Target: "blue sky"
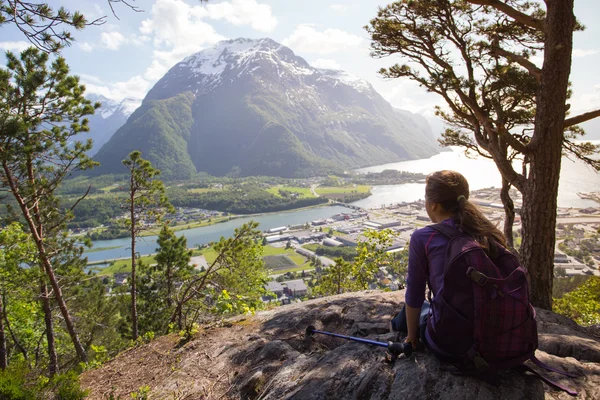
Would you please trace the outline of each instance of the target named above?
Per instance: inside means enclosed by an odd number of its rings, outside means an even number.
[[[433,105],[442,104],[437,96],[429,94],[408,80],[384,80],[375,73],[379,68],[391,65],[395,59],[372,59],[369,55],[369,38],[363,28],[376,13],[378,6],[386,5],[390,1],[362,0],[213,0],[202,6],[198,0],[139,0],[132,2],[144,11],[136,13],[122,5],[115,6],[119,19],[113,16],[105,0],[50,0],[51,6],[81,10],[89,20],[107,15],[106,24],[99,26],[92,26],[74,33],[75,43],[63,52],[74,73],[80,75],[88,90],[118,100],[127,97],[142,98],[152,86],[168,69],[186,56],[208,47],[220,40],[241,37],[259,38],[269,37],[288,46],[314,66],[342,69],[366,79],[394,106],[429,116],[433,115]],[[600,0],[575,0],[576,16],[587,27],[586,31],[575,33],[575,45],[571,78],[574,92],[571,109],[573,114],[600,107],[600,76],[597,72],[600,61]],[[3,26],[1,30],[0,50],[19,50],[27,45],[23,36],[13,27]]]

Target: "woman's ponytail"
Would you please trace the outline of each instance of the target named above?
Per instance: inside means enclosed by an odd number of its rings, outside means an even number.
[[[491,253],[495,253],[495,249],[494,242],[507,248],[507,243],[504,235],[494,224],[485,217],[473,203],[468,200],[469,194],[469,186],[464,176],[457,172],[445,170],[436,172],[428,176],[426,186],[426,195],[429,201],[441,204],[446,211],[453,213],[459,229],[471,235],[474,239],[478,241],[482,247]]]

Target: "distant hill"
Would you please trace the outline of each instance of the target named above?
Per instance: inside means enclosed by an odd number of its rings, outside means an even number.
[[[244,175],[264,175],[288,177],[306,177],[390,162],[428,157],[440,152],[434,137],[425,119],[394,108],[381,97],[368,82],[342,71],[315,69],[286,47],[270,39],[236,39],[222,42],[187,58],[173,67],[149,92],[141,105],[95,156],[102,166],[93,170],[94,174],[122,172],[121,160],[136,148],[169,178],[186,179],[197,170],[218,176],[233,173]]]
[[[87,117],[89,121],[90,131],[77,136],[77,140],[86,140],[90,138],[93,140],[93,147],[88,155],[93,156],[107,143],[117,130],[125,124],[129,116],[140,105],[141,101],[127,98],[120,102],[116,102],[100,95],[92,94],[85,96],[93,102],[101,102],[101,107],[92,115]]]

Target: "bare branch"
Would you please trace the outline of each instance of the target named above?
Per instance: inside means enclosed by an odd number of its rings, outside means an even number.
[[[521,12],[515,9],[504,2],[499,0],[468,0],[466,1],[472,4],[487,6],[490,6],[502,12],[515,20],[520,23],[531,28],[541,31],[545,31],[545,22],[541,20]]]
[[[530,61],[525,57],[516,54],[508,51],[498,46],[493,45],[492,49],[492,53],[497,54],[506,58],[509,60],[518,64],[525,68],[536,80],[539,83],[541,79],[541,70],[534,63]]]
[[[564,127],[565,129],[572,126],[588,121],[595,118],[600,117],[600,109],[592,111],[573,117],[566,119],[564,123]]]

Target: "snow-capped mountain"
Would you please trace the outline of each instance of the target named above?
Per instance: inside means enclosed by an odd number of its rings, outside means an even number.
[[[82,134],[78,135],[77,140],[85,140],[89,138],[93,139],[93,147],[88,155],[94,156],[119,128],[124,125],[128,117],[141,105],[141,100],[126,98],[120,102],[116,102],[101,95],[89,94],[86,97],[93,102],[101,102],[101,107],[97,109],[94,115],[88,116],[90,131]]]
[[[95,170],[101,173],[119,171],[120,162],[131,150],[138,149],[160,169],[165,177],[185,179],[197,170],[216,175],[228,174],[235,166],[245,175],[303,176],[321,174],[356,167],[430,156],[438,152],[438,147],[426,124],[417,123],[409,113],[399,113],[376,92],[368,82],[343,71],[314,68],[290,49],[270,39],[238,39],[220,42],[212,48],[201,51],[177,63],[149,92],[141,105],[96,156],[103,166]]]

